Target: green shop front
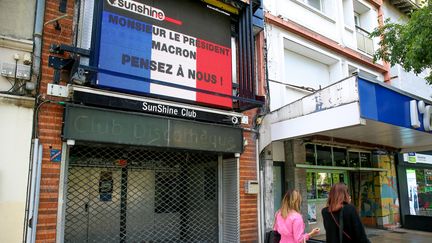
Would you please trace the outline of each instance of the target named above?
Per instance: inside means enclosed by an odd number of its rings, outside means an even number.
[[[401,224],[400,203],[403,195],[399,193],[397,168],[400,150],[413,151],[432,143],[432,135],[421,126],[413,127],[414,121],[410,113],[416,114],[418,119],[422,119],[422,114],[411,106],[422,100],[376,81],[364,79],[356,76],[352,76],[305,97],[293,103],[276,110],[264,118],[260,131],[262,135],[260,143],[262,171],[261,176],[265,181],[263,197],[266,206],[265,228],[271,227],[275,211],[279,209],[281,200],[285,191],[291,188],[299,190],[303,196],[302,213],[308,229],[319,227],[325,233],[322,220],[321,211],[325,206],[331,186],[336,183],[343,182],[348,185],[352,203],[356,206],[363,223],[367,226],[381,228],[395,227]]]

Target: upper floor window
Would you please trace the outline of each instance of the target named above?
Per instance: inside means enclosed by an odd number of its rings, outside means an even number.
[[[356,12],[354,12],[354,20],[355,26],[357,26],[361,27],[360,20],[360,14]]]
[[[324,0],[304,0],[305,3],[314,8],[320,11],[324,10],[322,8],[322,5],[323,7],[322,2]]]
[[[374,48],[374,44],[373,40],[369,36],[371,31],[376,25],[376,13],[368,6],[359,1],[353,1],[354,18],[354,22],[356,30],[357,48],[361,51],[373,56]]]

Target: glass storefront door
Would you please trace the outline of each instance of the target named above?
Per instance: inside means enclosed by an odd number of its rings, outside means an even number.
[[[327,199],[332,185],[340,182],[344,182],[349,186],[348,175],[346,171],[322,170],[314,170],[310,169],[312,170],[307,170],[306,182],[307,188],[307,202],[308,212],[307,221],[310,229],[311,228],[319,227],[323,233],[325,233],[322,220],[321,211],[326,205]]]

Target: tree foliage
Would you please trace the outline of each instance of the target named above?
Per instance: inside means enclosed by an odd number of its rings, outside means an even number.
[[[380,47],[374,54],[374,61],[381,59],[388,62],[392,65],[399,64],[407,71],[412,71],[417,75],[425,70],[429,72],[426,78],[429,84],[432,84],[432,0],[429,0],[427,5],[417,10],[413,11],[407,23],[405,24],[392,23],[389,19],[386,19],[383,25],[377,28],[371,33],[371,37],[380,37]]]

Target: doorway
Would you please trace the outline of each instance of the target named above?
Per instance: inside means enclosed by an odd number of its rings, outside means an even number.
[[[375,195],[375,178],[378,172],[374,171],[352,171],[349,175],[352,183],[350,187],[351,203],[356,207],[363,224],[370,227],[376,227],[377,223],[375,213],[376,209],[378,208],[380,197]]]
[[[286,165],[282,162],[273,162],[273,185],[274,209],[273,216],[276,212],[276,211],[280,209],[281,203],[282,200],[285,192],[285,174],[284,165]]]
[[[326,206],[328,196],[332,185],[341,182],[343,182],[349,186],[350,185],[347,171],[333,170],[318,170],[308,169],[306,175],[307,197],[307,221],[309,229],[319,227],[324,234],[323,218],[322,220],[321,210]]]
[[[155,151],[142,148],[76,145],[71,148],[69,154],[65,214],[64,242],[218,242],[219,238],[218,215],[219,211],[218,178],[218,154],[166,151]]]

